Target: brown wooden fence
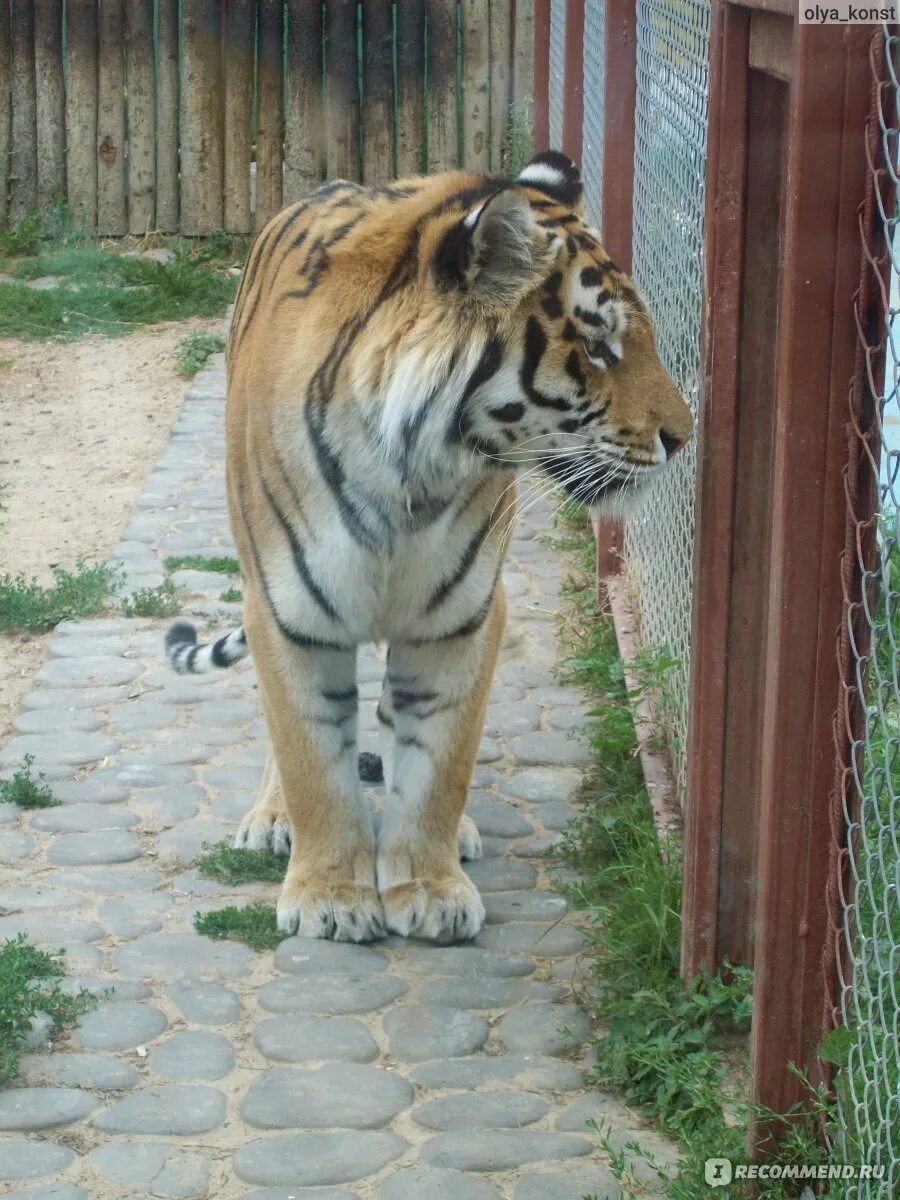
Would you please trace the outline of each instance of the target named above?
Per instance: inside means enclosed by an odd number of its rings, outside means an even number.
[[[530,97],[533,54],[533,0],[366,0],[131,0],[0,0],[0,224],[63,201],[76,220],[111,236],[156,230],[194,235],[221,230],[246,234],[323,178],[340,176],[373,184],[425,170],[501,168],[512,106]]]

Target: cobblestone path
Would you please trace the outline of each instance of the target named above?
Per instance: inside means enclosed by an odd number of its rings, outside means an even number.
[[[274,955],[198,936],[191,925],[196,911],[275,896],[274,885],[229,888],[200,878],[191,863],[203,845],[231,836],[253,798],[265,754],[252,665],[213,677],[178,678],[161,658],[162,622],[97,619],[60,625],[0,761],[7,773],[31,752],[64,805],[28,815],[0,805],[0,938],[22,932],[44,947],[65,947],[74,984],[116,990],[50,1051],[39,1028],[19,1086],[0,1094],[0,1193],[35,1200],[110,1200],[121,1197],[252,1197],[258,1200],[571,1200],[617,1196],[618,1190],[588,1119],[607,1121],[621,1148],[635,1140],[666,1162],[674,1151],[612,1096],[584,1090],[585,1017],[574,1000],[583,934],[564,918],[567,903],[552,887],[553,864],[544,853],[573,814],[571,800],[587,753],[569,732],[584,722],[584,701],[554,678],[554,623],[562,567],[536,536],[548,513],[535,509],[516,533],[505,575],[511,614],[468,808],[484,835],[485,857],[466,868],[484,894],[489,923],[475,945],[441,948],[393,940],[371,948],[288,938]],[[115,555],[125,563],[133,588],[160,583],[165,555],[230,553],[222,473],[224,373],[219,360],[193,382],[167,448],[145,486]],[[195,597],[187,612],[237,623],[239,608],[217,600],[227,583],[222,575],[182,570],[174,578]],[[361,655],[361,749],[376,749],[374,709],[383,667],[374,651]]]

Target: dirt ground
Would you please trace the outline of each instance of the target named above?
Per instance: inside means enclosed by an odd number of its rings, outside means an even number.
[[[219,329],[220,320],[197,320],[186,323],[152,326],[121,338],[90,336],[71,343],[27,343],[0,338],[0,574],[22,572],[48,583],[55,565],[71,568],[78,557],[101,562],[119,539],[135,497],[162,450],[181,402],[185,381],[177,375],[172,357],[175,346],[189,328]],[[4,739],[31,677],[41,663],[48,635],[0,636],[0,739]]]

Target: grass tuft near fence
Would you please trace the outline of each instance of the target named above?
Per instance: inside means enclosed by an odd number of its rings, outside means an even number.
[[[0,632],[17,632],[25,630],[41,631],[52,628],[62,620],[79,618],[96,614],[104,610],[109,599],[121,589],[122,583],[115,568],[102,564],[89,565],[83,559],[78,559],[72,572],[56,567],[53,572],[53,584],[44,587],[34,578],[29,580],[23,572],[0,576]]]

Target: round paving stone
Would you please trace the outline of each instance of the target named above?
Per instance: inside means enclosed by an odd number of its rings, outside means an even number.
[[[95,941],[103,936],[103,930],[94,922],[48,918],[44,913],[33,912],[0,918],[0,941],[23,934],[30,940],[43,945],[59,945],[70,942]]]
[[[547,1091],[577,1091],[584,1086],[583,1073],[572,1064],[538,1056],[495,1055],[496,1056],[443,1060],[423,1064],[414,1068],[410,1077],[413,1082],[423,1087],[435,1089],[473,1090],[498,1084],[510,1084],[519,1089],[542,1092]]]
[[[213,802],[211,810],[213,815],[220,819],[228,821],[241,821],[254,805],[254,798],[250,793],[240,792],[220,793]]]
[[[75,805],[62,805],[57,808],[51,808],[34,816],[30,823],[32,828],[50,832],[77,832],[90,831],[100,833],[106,830],[131,828],[140,823],[140,816],[120,807],[90,803],[83,803]]]
[[[0,862],[17,861],[27,857],[31,857],[34,852],[34,840],[25,833],[9,830],[0,830]]]
[[[484,901],[488,923],[498,923],[510,921],[526,921],[543,918],[552,919],[564,915],[568,907],[566,899],[556,892],[540,891],[513,891],[485,894]]]
[[[467,1132],[441,1134],[427,1141],[420,1149],[420,1159],[431,1165],[459,1170],[483,1172],[511,1170],[528,1163],[574,1158],[591,1153],[593,1147],[591,1141],[574,1135],[527,1130],[523,1131],[486,1131],[477,1136]]]
[[[218,1127],[224,1120],[227,1106],[225,1096],[217,1090],[199,1085],[171,1084],[146,1089],[135,1093],[118,1102],[95,1118],[95,1127],[106,1132],[175,1135],[190,1135],[206,1133]]]
[[[48,853],[49,861],[56,865],[84,865],[127,862],[138,858],[141,853],[140,843],[134,834],[121,830],[111,830],[94,833],[59,834],[54,840]]]
[[[457,1008],[483,1010],[511,1007],[533,1001],[553,1001],[565,996],[569,989],[561,985],[547,982],[515,979],[480,978],[442,978],[426,982],[419,993],[423,1002]]]
[[[407,1143],[394,1133],[353,1131],[329,1133],[295,1133],[260,1139],[240,1147],[234,1155],[233,1164],[236,1175],[245,1182],[262,1185],[292,1184],[298,1187],[352,1182],[374,1174],[402,1155],[407,1150]]]
[[[258,703],[246,700],[224,700],[206,699],[194,709],[193,718],[199,724],[240,726],[260,715]]]
[[[170,828],[161,834],[157,840],[161,862],[189,863],[200,854],[207,845],[214,845],[230,836],[233,831],[231,827],[220,821],[216,821],[201,817]]]
[[[582,1045],[589,1033],[589,1020],[583,1011],[574,1005],[567,1005],[541,1002],[524,1006],[506,1014],[499,1022],[498,1031],[503,1042],[511,1051],[530,1052],[551,1055],[568,1053]]]
[[[37,682],[46,686],[63,688],[80,687],[100,688],[130,683],[143,673],[144,665],[133,659],[103,655],[71,659],[67,658],[49,659],[35,676]]]
[[[414,1109],[412,1115],[419,1124],[433,1130],[448,1131],[521,1128],[541,1119],[549,1111],[550,1105],[541,1098],[525,1092],[494,1092],[443,1097],[426,1102]]]
[[[305,1189],[300,1197],[296,1188],[284,1187],[286,1188],[267,1188],[260,1190],[255,1190],[251,1193],[246,1193],[240,1200],[358,1200],[357,1194],[329,1188],[323,1189]]]
[[[633,1124],[634,1118],[632,1113],[621,1100],[611,1094],[599,1092],[593,1092],[574,1102],[555,1122],[556,1129],[562,1132],[569,1132],[590,1134],[588,1122],[595,1122],[599,1125],[604,1124],[608,1126],[629,1126]]]
[[[22,1087],[0,1091],[0,1131],[30,1131],[61,1126],[86,1117],[97,1107],[97,1100],[91,1093],[67,1087]]]
[[[481,1048],[488,1037],[489,1027],[485,1020],[468,1012],[437,1005],[406,1005],[392,1010],[384,1018],[384,1028],[389,1040],[391,1054],[402,1061],[418,1062],[441,1057],[454,1057],[468,1055]]]
[[[162,927],[163,915],[173,904],[172,898],[166,893],[155,892],[150,894],[128,897],[114,898],[104,902],[99,911],[99,917],[110,933],[119,938],[128,939],[158,930]]]
[[[393,1117],[410,1106],[414,1097],[413,1089],[403,1078],[379,1068],[347,1063],[330,1063],[316,1069],[303,1070],[283,1067],[267,1070],[255,1078],[242,1103],[241,1112],[245,1121],[259,1129],[297,1128],[302,1129],[382,1129]]]
[[[59,730],[53,733],[41,734],[24,734],[10,740],[0,752],[0,766],[19,765],[26,755],[31,755],[37,764],[63,764],[77,766],[87,765],[115,753],[118,748],[116,742],[105,734],[77,731]]]
[[[240,1002],[236,994],[226,987],[214,983],[200,982],[175,983],[167,989],[167,993],[187,1020],[195,1023],[219,1026],[236,1021],[241,1015]]]
[[[488,1182],[458,1172],[437,1170],[419,1166],[415,1166],[393,1175],[383,1181],[377,1194],[377,1200],[499,1200],[499,1194]]]
[[[173,706],[151,701],[142,701],[120,706],[111,712],[108,721],[110,727],[121,732],[132,733],[174,726],[178,717],[177,709]]]
[[[434,946],[415,946],[409,948],[403,960],[404,968],[416,974],[429,976],[460,975],[481,978],[485,976],[498,977],[516,977],[533,973],[536,965],[528,959],[520,956],[498,954],[473,946],[440,947]]]
[[[7,910],[39,911],[44,912],[59,909],[65,909],[70,912],[90,903],[90,899],[73,891],[35,883],[30,887],[11,887],[0,890],[0,909]]]
[[[514,838],[532,835],[535,829],[524,815],[510,803],[505,801],[472,798],[467,805],[466,812],[475,822],[481,835],[505,838]]]
[[[117,970],[127,977],[168,981],[181,978],[242,977],[250,972],[253,961],[253,952],[243,945],[227,942],[215,942],[196,934],[153,933],[139,938],[116,950],[113,957]]]
[[[80,709],[60,707],[25,711],[19,714],[13,722],[14,728],[21,734],[42,734],[75,730],[94,732],[100,729],[100,723],[94,713],[87,709]]]
[[[220,767],[204,772],[204,782],[211,787],[226,790],[249,790],[255,792],[259,785],[262,777],[263,765]]]
[[[54,785],[53,790],[54,796],[64,804],[78,804],[87,803],[108,805],[115,804],[128,799],[128,790],[120,784],[109,780],[105,781],[97,780],[93,775],[83,780],[73,781],[63,781]]]
[[[123,686],[93,688],[73,687],[46,687],[29,693],[22,699],[22,708],[29,710],[37,710],[65,708],[89,708],[105,707],[127,699],[129,689]]]
[[[152,1196],[184,1200],[207,1195],[211,1163],[210,1159],[197,1152],[184,1150],[175,1145],[124,1140],[117,1140],[108,1143],[93,1151],[86,1160],[107,1179],[129,1190],[139,1187],[152,1190]]]
[[[56,883],[97,892],[112,894],[123,894],[147,891],[155,887],[160,881],[162,877],[159,873],[139,868],[106,869],[100,868],[92,870],[61,872],[54,876]]]
[[[0,1147],[0,1178],[4,1181],[32,1180],[63,1171],[71,1165],[75,1158],[74,1152],[67,1147],[44,1141],[17,1139],[4,1139]]]
[[[530,864],[512,859],[492,858],[463,864],[463,871],[482,893],[499,892],[532,888],[537,883],[537,872]]]
[[[140,1080],[140,1075],[133,1066],[119,1059],[101,1054],[56,1051],[49,1055],[41,1054],[29,1055],[22,1059],[23,1075],[30,1084],[57,1085],[106,1090],[121,1090],[135,1087]]]
[[[479,946],[504,952],[526,954],[537,957],[567,957],[580,952],[587,943],[587,938],[581,931],[569,925],[559,923],[550,925],[525,922],[512,922],[483,930],[476,939]]]
[[[504,781],[501,789],[505,794],[534,803],[553,802],[568,802],[576,796],[582,785],[581,775],[574,772],[557,771],[547,768],[536,767],[531,769],[515,773]]]
[[[316,977],[286,978],[266,983],[258,993],[259,1003],[263,1008],[275,1013],[304,1013],[330,1015],[348,1015],[373,1012],[386,1006],[405,994],[409,988],[406,983],[388,975],[350,976],[321,976]]]
[[[508,737],[538,729],[541,711],[539,705],[531,701],[506,702],[490,703],[487,714],[486,727],[495,733]]]
[[[571,804],[551,802],[540,806],[537,816],[543,826],[550,831],[559,832],[565,830],[571,822],[579,817],[579,810]]]
[[[362,1063],[372,1062],[378,1055],[378,1045],[361,1021],[350,1018],[293,1015],[295,1016],[270,1018],[259,1023],[254,1030],[254,1040],[257,1047],[268,1059],[280,1062],[340,1061]]]
[[[72,1036],[75,1042],[87,1049],[112,1051],[132,1049],[159,1036],[167,1026],[166,1017],[158,1008],[138,1002],[122,1000],[112,1000],[89,1011],[80,1018]]]
[[[388,964],[387,957],[378,950],[355,944],[297,937],[291,937],[284,940],[275,951],[274,962],[277,969],[293,975],[303,975],[324,973],[333,975],[346,974],[361,976],[386,971]]]
[[[532,838],[527,841],[518,843],[515,848],[514,853],[523,858],[546,858],[562,843],[562,838],[559,833]]]
[[[622,1193],[619,1185],[612,1173],[604,1165],[574,1165],[566,1170],[527,1174],[520,1179],[513,1194],[513,1200],[582,1200],[586,1195],[595,1200],[618,1200]]]
[[[88,1194],[81,1188],[71,1183],[61,1182],[44,1185],[40,1185],[34,1188],[17,1189],[11,1192],[5,1193],[5,1200],[88,1200]]]
[[[122,638],[114,635],[104,636],[71,634],[65,637],[53,639],[49,647],[50,656],[56,658],[84,658],[105,656],[120,657],[126,652],[126,643]]]
[[[154,1049],[147,1060],[151,1071],[164,1078],[175,1080],[217,1080],[225,1076],[233,1069],[235,1060],[234,1048],[229,1040],[221,1035],[202,1031],[182,1031],[174,1034]]]
[[[114,992],[116,1000],[139,1000],[149,998],[152,993],[145,985],[135,982],[84,974],[67,976],[57,981],[58,987],[67,994],[78,995],[82,990],[101,993]]]

